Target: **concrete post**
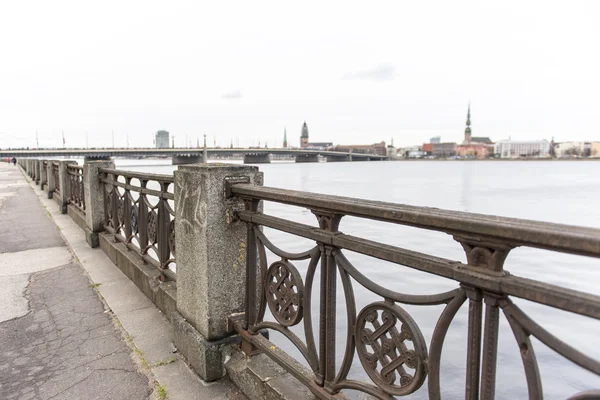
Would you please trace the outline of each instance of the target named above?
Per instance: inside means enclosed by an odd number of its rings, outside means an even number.
[[[40,185],[42,173],[43,166],[42,164],[42,160],[36,160],[36,184],[39,185]]]
[[[47,167],[48,178],[47,193],[49,199],[53,199],[53,193],[55,189],[56,186],[55,177],[53,170],[53,160],[48,160]]]
[[[69,179],[67,171],[67,165],[72,164],[77,164],[76,161],[59,161],[59,174],[60,200],[59,204],[62,215],[67,213],[68,200],[70,196],[70,190]]]
[[[47,170],[44,166],[44,162],[47,162],[47,160],[42,160],[44,159],[40,160],[40,167],[39,165],[40,171],[40,189],[41,189],[45,188],[44,187],[45,184],[47,189]]]
[[[262,185],[264,175],[253,166],[218,164],[181,165],[175,173],[175,235],[177,254],[177,311],[171,317],[174,324],[174,343],[203,379],[208,381],[220,378],[225,373],[221,351],[223,339],[231,335],[227,324],[229,316],[244,310],[246,280],[245,261],[247,227],[243,222],[227,222],[234,211],[245,209],[241,199],[225,199],[225,180],[232,178],[247,178],[250,184]]]
[[[88,230],[85,230],[86,236],[86,240],[91,247],[96,249],[99,245],[98,233],[104,230],[105,213],[104,204],[104,186],[100,179],[99,168],[115,168],[114,161],[85,161],[83,167],[84,196],[86,207],[85,217]]]

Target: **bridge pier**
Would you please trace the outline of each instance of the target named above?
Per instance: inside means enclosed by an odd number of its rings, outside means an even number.
[[[269,163],[271,162],[270,155],[271,154],[265,153],[249,153],[244,155],[244,164],[262,164]]]
[[[84,159],[84,164],[89,162],[92,161],[111,161],[112,159],[112,157],[107,155],[92,155],[88,156],[85,156]]]
[[[178,165],[195,164],[199,164],[207,162],[204,158],[202,154],[196,154],[192,155],[176,155],[172,157],[172,165]]]
[[[298,163],[302,163],[319,162],[318,155],[319,154],[298,154],[295,158],[295,162]]]
[[[343,156],[337,155],[327,155],[326,157],[326,161],[329,162],[341,162],[352,161],[351,156],[352,155],[341,155]]]

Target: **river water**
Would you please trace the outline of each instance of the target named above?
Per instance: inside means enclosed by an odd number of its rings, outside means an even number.
[[[414,162],[372,162],[295,164],[282,162],[259,166],[267,186],[399,203],[595,227],[600,227],[600,162],[515,161],[511,162],[418,161]],[[600,260],[534,249],[518,248],[510,252],[504,267],[513,274],[596,294],[600,283]],[[339,228],[345,233],[466,263],[462,248],[449,235],[396,225],[345,217]],[[600,322],[517,299],[516,303],[535,321],[568,344],[600,360]],[[346,256],[364,275],[385,287],[402,293],[433,294],[456,288],[456,282],[345,251]],[[546,398],[562,399],[581,391],[600,387],[600,379],[559,356],[532,337]],[[446,338],[442,359],[441,387],[444,399],[464,399],[467,308],[464,304],[452,324]],[[498,399],[527,398],[525,379],[518,346],[506,321],[501,315],[496,387]],[[416,321],[428,344],[442,306],[403,306]],[[277,204],[265,204],[265,213],[316,226],[316,220],[308,210]],[[176,168],[161,160],[117,160],[117,168],[168,174]],[[315,245],[309,241],[268,229],[264,232],[278,247],[291,252],[305,251]],[[340,335],[337,346],[338,359],[343,353],[346,322],[343,292],[340,284],[338,291],[338,312],[337,329]],[[358,311],[371,302],[382,300],[354,283]],[[298,358],[302,358],[280,335],[274,333],[271,340]],[[356,356],[351,373],[352,378],[369,381]],[[427,399],[426,384],[409,398]],[[304,279],[307,263],[294,262]],[[312,302],[318,307],[318,276]],[[318,311],[316,307],[313,312],[316,332]],[[277,260],[272,254],[269,262]],[[301,330],[295,331],[303,338]]]

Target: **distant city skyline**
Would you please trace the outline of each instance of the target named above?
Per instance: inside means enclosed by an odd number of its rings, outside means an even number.
[[[307,120],[311,141],[350,144],[389,143],[393,136],[396,147],[425,143],[437,135],[444,142],[460,142],[463,136],[466,106],[471,102],[473,136],[491,137],[494,141],[510,138],[524,140],[589,141],[600,140],[600,55],[594,49],[600,33],[600,2],[579,0],[569,3],[540,1],[488,3],[465,1],[449,2],[423,3],[384,2],[366,7],[343,2],[274,3],[262,6],[243,2],[237,4],[141,1],[104,3],[101,8],[88,3],[46,2],[3,2],[0,6],[0,36],[6,38],[1,47],[0,80],[0,147],[36,147],[36,131],[40,147],[63,147],[63,130],[67,147],[111,147],[113,130],[115,147],[152,147],[154,133],[162,128],[170,132],[176,146],[192,145],[206,134],[210,145],[282,146],[284,126],[287,130],[288,146],[299,147],[302,123]]]

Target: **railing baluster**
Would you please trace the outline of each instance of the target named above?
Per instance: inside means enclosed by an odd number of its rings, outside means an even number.
[[[167,199],[163,198],[159,198],[157,214],[157,244],[159,263],[161,270],[167,269],[167,262],[169,258],[170,251],[168,242],[169,230],[169,214],[165,205]],[[164,182],[160,182],[161,188],[161,192],[165,192],[166,190]],[[161,277],[164,281],[164,273]]]
[[[140,249],[140,254],[142,262],[146,263],[144,256],[144,250],[148,245],[148,235],[147,231],[148,227],[148,208],[146,202],[146,195],[140,192],[138,203],[138,227],[139,237],[138,237]],[[140,179],[140,185],[143,190],[147,187],[148,180],[144,179]]]
[[[257,256],[257,244],[252,224],[247,224],[246,257],[246,287],[245,302],[246,306],[245,319],[245,329],[251,329],[257,322],[257,277],[258,273]],[[245,209],[248,211],[256,211],[259,203],[257,200],[250,200],[245,203]]]
[[[112,220],[114,232],[113,237],[114,241],[118,243],[117,235],[120,229],[120,224],[118,212],[118,208],[119,194],[117,186],[113,185],[113,189],[111,198]],[[115,183],[118,179],[118,174],[112,177]]]
[[[467,362],[466,377],[465,400],[477,400],[479,397],[479,379],[480,371],[481,349],[482,313],[482,295],[481,290],[464,285],[462,285],[469,299],[468,329],[467,350]]]
[[[126,188],[124,192],[124,197],[123,195],[124,202],[123,206],[124,208],[123,212],[124,218],[124,230],[126,242],[129,242],[132,234],[131,215],[131,203],[130,198],[131,196],[130,189]],[[130,185],[132,177],[125,177],[126,185]],[[127,249],[129,250],[129,246]]]
[[[483,354],[481,376],[481,393],[480,398],[483,400],[493,400],[495,396],[496,365],[499,327],[499,311],[498,302],[501,297],[495,294],[489,293],[485,293],[485,302],[486,306],[485,315],[485,322],[483,342]]]
[[[326,273],[325,296],[326,305],[325,306],[326,314],[325,321],[326,325],[325,330],[325,352],[326,356],[325,369],[325,387],[335,379],[336,371],[335,349],[336,341],[336,275],[337,269],[332,254],[333,248],[325,246],[326,260]]]

